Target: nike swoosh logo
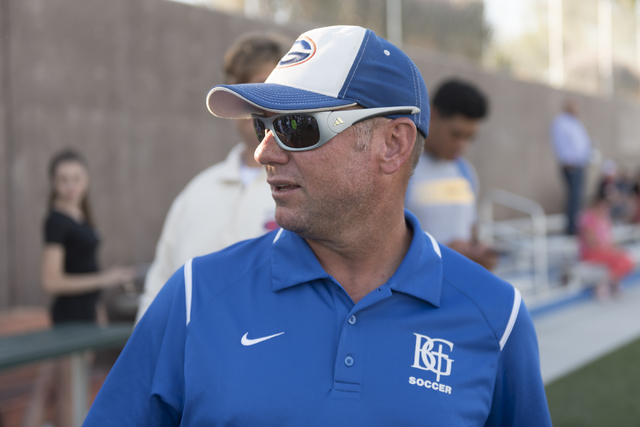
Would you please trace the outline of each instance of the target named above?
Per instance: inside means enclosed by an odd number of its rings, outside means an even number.
[[[268,336],[255,339],[251,339],[247,338],[248,334],[248,333],[249,332],[245,333],[241,340],[242,345],[246,346],[250,346],[270,339],[283,334],[285,333],[283,332]]]

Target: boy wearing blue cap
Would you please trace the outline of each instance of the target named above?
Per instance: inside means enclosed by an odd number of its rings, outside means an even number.
[[[93,405],[85,425],[197,425],[273,426],[387,425],[546,426],[551,425],[539,370],[536,338],[532,322],[517,290],[424,233],[415,217],[403,209],[406,186],[420,155],[429,124],[429,104],[425,84],[415,65],[404,53],[369,30],[358,27],[341,26],[315,29],[302,35],[263,84],[214,86],[206,101],[212,114],[231,118],[252,117],[260,142],[254,158],[265,166],[276,207],[276,221],[283,229],[189,261],[171,277],[135,330]]]

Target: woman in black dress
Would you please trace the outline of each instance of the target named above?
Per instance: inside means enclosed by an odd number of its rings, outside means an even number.
[[[44,226],[45,242],[42,263],[42,283],[46,291],[54,297],[51,313],[53,324],[76,321],[85,321],[94,322],[98,320],[98,300],[102,289],[121,285],[132,280],[134,272],[132,268],[112,267],[100,272],[96,255],[99,239],[92,218],[87,197],[89,178],[84,161],[78,154],[70,150],[65,150],[54,157],[51,162],[49,171],[51,183],[51,192],[49,200],[49,212]]]
[[[103,271],[99,270],[96,253],[99,241],[87,199],[89,176],[84,160],[75,151],[65,150],[56,155],[51,162],[49,172],[51,187],[49,210],[44,227],[44,248],[42,260],[42,283],[46,292],[53,296],[51,315],[54,324],[69,322],[106,322],[106,311],[99,302],[101,289],[116,287],[132,280],[134,276],[134,268],[112,267]],[[72,426],[70,367],[68,359],[42,364],[32,398],[23,425],[28,426],[41,426],[44,419],[47,397],[52,389],[56,390],[56,426]]]

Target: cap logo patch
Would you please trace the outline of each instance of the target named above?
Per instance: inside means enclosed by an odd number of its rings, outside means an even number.
[[[285,68],[301,64],[307,61],[313,57],[316,51],[316,45],[311,39],[305,36],[302,36],[297,39],[290,50],[280,61],[276,68]]]

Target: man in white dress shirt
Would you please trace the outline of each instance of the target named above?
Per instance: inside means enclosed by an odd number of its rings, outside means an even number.
[[[208,168],[197,175],[175,199],[169,211],[157,246],[154,260],[147,274],[144,292],[141,298],[136,318],[137,323],[171,275],[190,258],[219,250],[239,241],[259,236],[278,227],[274,220],[275,206],[263,167],[254,160],[254,152],[259,143],[251,119],[235,120],[236,129],[242,141],[233,148],[225,160]],[[288,49],[289,41],[276,35],[249,33],[236,40],[226,53],[223,65],[226,84],[263,83]]]
[[[577,231],[577,216],[580,211],[586,170],[591,154],[591,142],[588,134],[584,126],[577,117],[578,111],[577,103],[569,98],[565,103],[563,112],[556,116],[551,127],[551,138],[557,159],[560,164],[563,177],[566,184],[567,192],[566,212],[567,218],[566,234],[575,235]]]

